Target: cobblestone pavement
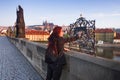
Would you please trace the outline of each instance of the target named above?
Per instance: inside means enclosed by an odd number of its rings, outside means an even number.
[[[10,43],[6,37],[0,37],[0,80],[43,80],[41,77],[31,65],[20,52],[14,45]]]

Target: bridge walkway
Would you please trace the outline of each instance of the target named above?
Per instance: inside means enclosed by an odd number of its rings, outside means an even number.
[[[15,46],[8,41],[7,37],[0,37],[0,80],[43,80],[42,78],[38,73],[32,66],[28,61],[20,52]]]

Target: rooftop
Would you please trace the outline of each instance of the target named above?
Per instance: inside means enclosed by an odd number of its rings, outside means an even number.
[[[113,33],[114,32],[113,29],[105,28],[107,29],[97,29],[96,28],[95,33]]]
[[[26,30],[25,34],[26,33],[28,35],[49,35],[49,32],[45,31],[35,30]]]

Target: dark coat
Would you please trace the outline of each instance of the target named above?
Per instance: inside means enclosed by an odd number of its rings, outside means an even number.
[[[57,59],[55,61],[47,60],[45,57],[45,62],[48,63],[53,63],[64,64],[62,65],[66,64],[66,60],[64,52],[64,45],[65,43],[77,40],[79,37],[77,36],[73,36],[75,37],[65,38],[61,37],[55,38],[54,37],[49,39],[49,42],[52,42],[54,44],[49,44],[48,49],[47,47],[47,51],[49,49],[53,49],[53,46],[56,45],[57,51],[57,55],[58,53]],[[49,51],[48,55],[50,53]],[[56,44],[55,45],[55,43],[56,43]]]

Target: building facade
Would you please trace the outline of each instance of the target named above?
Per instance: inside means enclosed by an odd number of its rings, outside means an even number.
[[[120,33],[115,33],[115,35],[113,43],[120,43]]]
[[[26,30],[26,32],[25,36],[28,40],[33,41],[48,41],[48,38],[50,34],[49,33],[49,32],[44,31],[32,30]]]
[[[101,41],[106,42],[113,43],[114,37],[114,31],[111,29],[96,29],[95,32],[95,38],[96,42]]]

